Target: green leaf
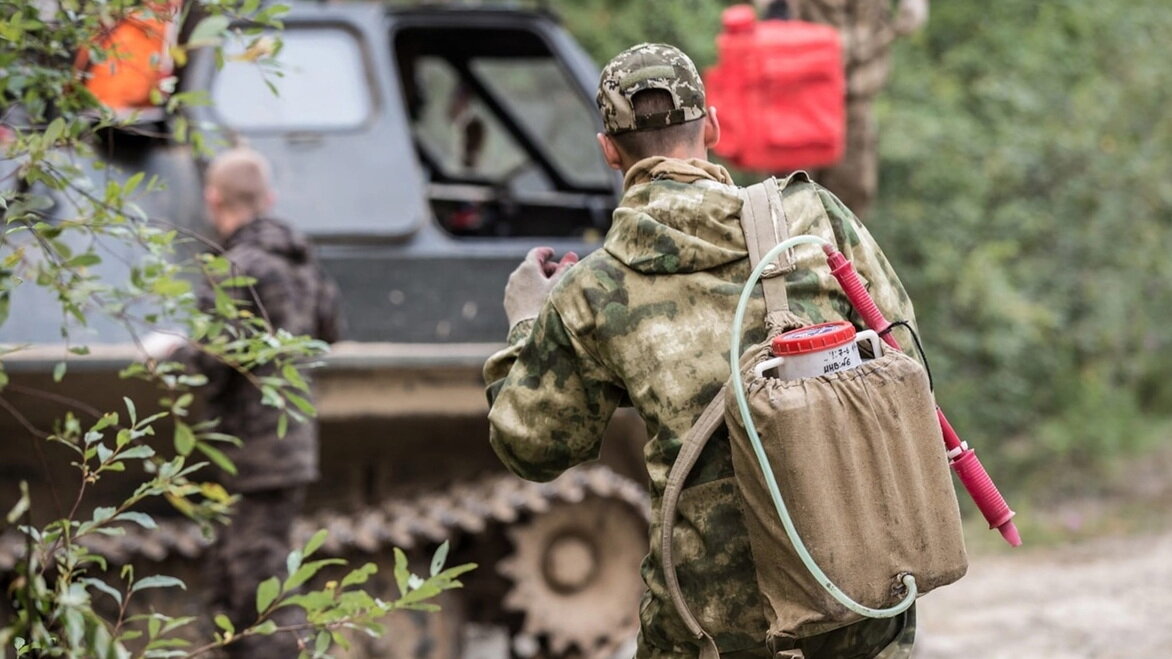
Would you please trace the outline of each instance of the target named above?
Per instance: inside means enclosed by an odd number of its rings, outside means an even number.
[[[131,176],[126,182],[123,187],[123,195],[127,197],[131,195],[136,188],[137,188],[144,178],[146,172],[140,171]]]
[[[137,460],[146,459],[155,456],[155,450],[148,445],[142,444],[130,448],[119,454],[118,458],[122,460],[139,459]]]
[[[192,32],[187,44],[191,49],[220,43],[223,32],[229,27],[231,18],[221,14],[206,17],[199,22]]]
[[[394,548],[395,565],[393,574],[401,596],[405,596],[409,590],[410,573],[408,569],[408,563],[406,555],[399,547]]]
[[[116,511],[115,507],[98,507],[94,509],[92,520],[95,524],[100,524],[112,518]]]
[[[303,413],[310,417],[316,416],[316,410],[313,404],[303,397],[293,393],[286,391],[284,395],[289,400]]]
[[[256,277],[242,276],[235,276],[224,280],[219,284],[223,287],[227,288],[251,286],[257,282]]]
[[[282,412],[278,418],[277,429],[277,434],[278,438],[284,438],[287,432],[288,426],[288,416],[286,413]]]
[[[277,632],[279,628],[278,624],[272,620],[266,620],[253,628],[253,631],[257,634],[267,636]]]
[[[152,292],[159,295],[169,297],[176,297],[187,293],[191,290],[191,286],[190,282],[181,279],[161,278],[154,281],[151,287]]]
[[[218,627],[229,634],[234,634],[235,630],[234,626],[228,617],[222,613],[215,615],[214,622]]]
[[[118,423],[119,415],[115,412],[108,412],[98,419],[91,428],[92,431],[98,432],[112,425],[116,425]]]
[[[298,570],[302,563],[303,557],[300,549],[294,549],[287,555],[286,562],[286,573],[292,575]],[[288,584],[284,588],[289,589]]]
[[[137,416],[135,404],[129,397],[123,397],[123,400],[128,412],[129,419],[132,426],[137,425]]]
[[[280,586],[280,582],[275,576],[267,579],[258,585],[256,597],[257,614],[265,613],[279,594]]]
[[[198,450],[206,456],[216,465],[229,474],[234,475],[238,473],[235,465],[222,451],[204,442],[199,442],[194,445]]]
[[[143,632],[139,630],[128,630],[121,633],[117,639],[120,642],[130,641],[143,637]]]
[[[153,518],[145,513],[132,511],[127,511],[117,515],[114,520],[126,520],[134,522],[146,529],[157,529],[158,527]]]
[[[28,492],[27,481],[21,481],[20,485],[21,495],[16,503],[8,513],[6,519],[9,524],[14,524],[28,511],[30,504],[30,498]]]
[[[345,565],[345,560],[338,558],[323,559],[306,563],[300,566],[291,576],[287,578],[284,584],[284,590],[289,591],[299,587],[313,577],[323,568],[330,565]]]
[[[122,604],[122,593],[112,587],[100,579],[94,578],[83,578],[81,582],[93,587],[110,596],[120,605]]]
[[[349,651],[351,647],[349,640],[338,630],[331,630],[331,637],[334,643],[340,646],[345,650]]]
[[[197,618],[193,616],[179,616],[181,617],[170,618],[163,627],[162,633],[166,634],[179,628],[187,625],[195,621]],[[183,641],[182,645],[189,645],[188,641]]]
[[[377,572],[377,565],[373,563],[368,562],[358,569],[353,570],[345,577],[341,583],[341,587],[345,588],[352,585],[356,585],[364,583],[369,579],[369,577]]]
[[[151,588],[166,588],[177,587],[186,590],[184,582],[174,577],[162,575],[156,575],[136,581],[131,588],[131,592],[136,592]]]
[[[402,597],[399,601],[400,604],[410,604],[433,598],[444,590],[439,585],[429,582],[425,582],[418,588],[413,590]]]
[[[282,374],[289,383],[302,391],[309,392],[309,386],[300,373],[296,366],[290,363],[286,363],[282,368]]]
[[[178,411],[185,411],[191,404],[194,399],[194,395],[191,393],[184,393],[176,400],[173,406],[173,410]]]
[[[50,145],[57,141],[63,135],[65,127],[65,122],[63,117],[58,117],[51,122],[46,128],[43,137],[44,141]]]
[[[452,580],[458,576],[471,571],[479,566],[475,563],[468,563],[446,569],[436,576],[437,579]]]
[[[99,255],[93,252],[88,252],[76,256],[67,261],[64,265],[69,268],[77,268],[94,266],[102,262]]]
[[[449,549],[449,543],[445,540],[437,549],[432,559],[430,567],[430,572],[431,576],[437,575],[443,568],[444,564],[446,561]]]
[[[328,531],[324,529],[317,530],[306,543],[302,551],[302,557],[308,557],[317,551],[324,542],[328,535]]]
[[[239,447],[243,445],[243,441],[234,436],[216,432],[205,432],[200,435],[200,439],[203,441],[212,441],[226,443]]]
[[[177,452],[181,455],[189,455],[196,446],[196,439],[194,434],[189,425],[181,421],[176,421],[174,432],[174,445]]]
[[[61,382],[65,375],[67,370],[67,366],[66,362],[58,362],[55,366],[53,370],[53,378],[54,382],[59,383]]]
[[[318,633],[315,640],[315,655],[319,656],[326,653],[329,649],[332,640],[330,632],[322,630]]]

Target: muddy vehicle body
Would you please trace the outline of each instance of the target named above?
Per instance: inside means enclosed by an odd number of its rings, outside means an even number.
[[[487,443],[486,403],[480,369],[507,332],[501,301],[506,277],[531,247],[542,243],[581,255],[598,248],[617,198],[620,180],[603,162],[593,137],[600,125],[592,105],[598,70],[576,43],[543,11],[435,6],[396,8],[360,3],[294,4],[283,23],[280,78],[231,58],[218,70],[211,52],[195,51],[181,75],[182,90],[206,90],[213,104],[187,110],[187,121],[216,126],[224,138],[242,138],[271,159],[278,198],[275,213],[313,238],[325,268],[342,290],[348,340],[336,345],[315,375],[321,434],[321,480],[312,486],[299,535],[324,527],[332,531],[326,549],[357,563],[372,560],[383,566],[381,587],[391,592],[391,546],[400,546],[422,561],[444,539],[453,543],[449,563],[472,561],[482,566],[443,602],[442,614],[396,618],[383,641],[365,641],[351,656],[461,657],[461,647],[500,648],[498,656],[606,656],[633,635],[641,584],[637,568],[646,548],[647,505],[641,452],[643,425],[634,415],[616,417],[601,460],[546,484],[526,483],[504,472]],[[57,343],[60,312],[30,286],[12,292],[12,315],[0,331],[0,344],[30,344],[3,359],[12,382],[5,394],[21,417],[0,411],[0,481],[7,493],[23,478],[41,505],[68,493],[71,474],[64,456],[35,449],[28,427],[47,428],[77,400],[96,410],[122,409],[121,397],[154,401],[158,393],[116,375],[137,354],[117,327],[95,324],[83,338],[91,354],[68,357],[69,375],[58,385],[50,374],[67,352]],[[148,214],[206,234],[201,202],[202,165],[188,147],[163,138],[112,134],[101,177],[157,172],[169,189],[141,201]],[[194,527],[160,509],[161,530],[146,536],[103,539],[99,549],[116,561],[161,561],[158,571],[200,583],[198,558],[205,544]],[[10,568],[20,544],[0,537],[0,573]],[[94,496],[112,499],[122,494],[112,485]],[[175,117],[157,117],[165,135]]]

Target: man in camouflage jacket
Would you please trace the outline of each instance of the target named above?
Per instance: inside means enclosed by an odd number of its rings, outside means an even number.
[[[535,248],[510,278],[504,301],[511,325],[507,347],[486,362],[492,446],[505,465],[524,478],[547,481],[572,466],[598,457],[604,428],[616,407],[629,401],[644,419],[651,439],[644,449],[653,503],[651,538],[660,535],[660,498],[683,437],[729,375],[727,354],[732,316],[750,267],[740,220],[742,200],[726,169],[706,161],[707,150],[720,137],[715,108],[705,108],[702,82],[688,56],[671,46],[642,44],[617,55],[603,71],[597,98],[607,132],[598,138],[609,164],[625,173],[624,194],[602,248],[575,264],[576,257],[552,263],[550,248]],[[717,434],[708,444],[683,493],[675,532],[680,582],[693,611],[726,657],[772,657],[765,640],[767,628],[733,475],[728,439]],[[831,193],[817,187],[826,212],[789,218],[791,235],[814,234],[833,241],[855,265],[881,309],[891,318],[913,320],[912,307],[901,284],[867,230]],[[648,589],[642,601],[638,658],[696,657],[700,649],[672,605],[664,581],[656,542],[641,570]],[[893,620],[865,621],[802,642],[806,657],[908,656],[914,629],[909,617]],[[813,323],[855,316],[824,263],[786,275],[790,307]],[[758,292],[746,317],[745,346],[765,339],[764,303]],[[813,183],[794,182],[782,194]]]
[[[290,546],[290,528],[304,501],[306,485],[318,478],[318,432],[313,422],[298,423],[290,418],[284,438],[278,436],[279,409],[261,403],[261,392],[252,380],[225,363],[190,346],[178,356],[209,379],[204,391],[207,417],[220,419],[219,431],[238,437],[244,444],[224,451],[237,467],[236,475],[222,473],[220,479],[231,493],[242,495],[233,510],[230,526],[221,527],[210,557],[217,580],[215,587],[217,604],[225,610],[238,630],[256,621],[255,589],[263,579],[283,573]],[[250,286],[224,287],[240,308],[266,319],[273,329],[333,342],[339,339],[338,292],[321,270],[307,239],[288,225],[264,215],[272,201],[267,162],[255,151],[239,148],[220,154],[208,168],[205,198],[212,223],[223,240],[224,255],[232,266],[231,275],[256,279]],[[254,659],[297,657],[298,649],[293,634],[247,638],[228,646],[230,656]],[[207,286],[199,294],[201,308],[215,309],[213,291]],[[295,624],[302,621],[288,616],[292,607],[278,611],[278,624]],[[252,376],[273,375],[261,367]]]

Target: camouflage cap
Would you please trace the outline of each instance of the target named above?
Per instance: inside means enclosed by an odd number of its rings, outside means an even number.
[[[612,135],[631,131],[652,130],[699,119],[705,116],[705,92],[702,80],[692,60],[676,47],[670,45],[643,43],[627,49],[613,58],[602,71],[596,100],[602,115],[605,132]],[[675,109],[644,115],[635,115],[631,100],[636,93],[649,89],[661,89],[671,93]]]

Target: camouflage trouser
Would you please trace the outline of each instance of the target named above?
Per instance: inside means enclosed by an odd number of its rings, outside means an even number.
[[[721,653],[721,659],[908,659],[911,655],[915,634],[915,604],[907,612],[894,618],[865,620],[830,632],[802,639],[795,650],[772,650],[764,648]],[[659,654],[653,653],[649,655],[658,658]],[[875,647],[882,647],[876,654]]]
[[[915,635],[915,604],[907,612],[894,618],[865,620],[831,632],[803,639],[798,643],[802,654],[796,655],[807,659],[906,659],[910,657]],[[874,648],[886,642],[878,654],[874,654]],[[779,657],[787,656],[783,652]]]
[[[301,509],[305,495],[305,487],[290,488],[245,493],[234,507],[230,526],[219,528],[219,535],[209,554],[209,573],[213,575],[213,608],[226,614],[238,631],[257,621],[256,590],[260,582],[272,576],[285,577],[286,558],[290,550],[290,531],[294,520]],[[234,659],[290,659],[298,656],[297,638],[292,634],[250,637],[227,646],[227,654]],[[273,618],[281,627],[304,623],[303,611],[294,607],[286,607],[277,611]]]

